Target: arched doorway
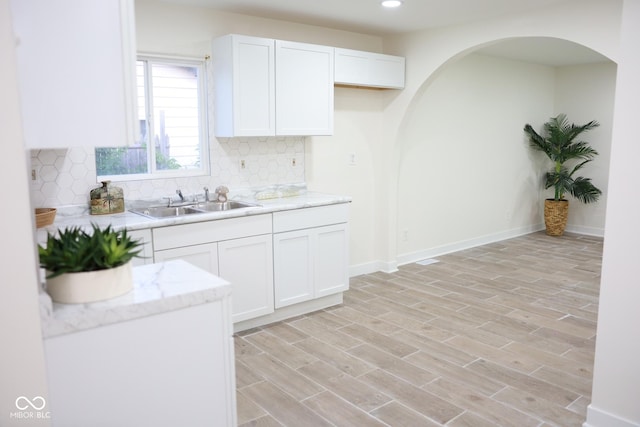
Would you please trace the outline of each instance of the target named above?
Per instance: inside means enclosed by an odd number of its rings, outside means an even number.
[[[471,49],[454,57],[427,78],[412,100],[402,123],[396,151],[398,161],[397,176],[397,244],[398,264],[507,238],[537,230],[542,226],[541,203],[545,196],[540,184],[544,159],[531,152],[522,131],[525,122],[539,127],[550,117],[562,112],[576,123],[597,119],[602,125],[587,136],[600,155],[587,172],[605,193],[598,205],[581,205],[573,202],[569,230],[603,236],[616,69],[615,63],[586,47],[561,39],[542,37],[524,37],[497,41]]]

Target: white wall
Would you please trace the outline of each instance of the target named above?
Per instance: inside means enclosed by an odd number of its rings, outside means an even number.
[[[640,0],[625,0],[621,34],[621,48],[618,68],[609,183],[609,189],[601,286],[592,397],[585,426],[602,427],[628,427],[640,425],[640,313],[638,307],[640,292],[638,273],[640,230],[640,206],[636,186],[640,181],[640,169],[637,164],[640,157],[640,145],[638,135],[638,124],[640,108],[640,52],[636,44],[640,38]]]
[[[156,1],[144,0],[135,0],[136,16],[136,33],[138,49],[142,51],[161,52],[169,54],[202,55],[210,53],[211,38],[231,33],[288,40],[364,50],[379,51],[382,47],[382,41],[380,37],[293,23],[289,22],[216,11],[212,9],[194,6],[168,4]]]
[[[399,156],[397,244],[400,264],[447,252],[537,230],[541,223],[540,182],[540,161],[529,148],[522,128],[526,122],[543,122],[553,111],[555,70],[551,67],[482,55],[471,54],[448,65],[417,95],[405,120],[398,145]]]
[[[578,176],[590,177],[592,181],[603,193],[598,202],[589,204],[584,204],[568,196],[570,200],[569,216],[567,230],[587,234],[604,236],[606,206],[607,202],[611,145],[611,137],[613,122],[616,79],[616,65],[612,62],[562,67],[557,69],[555,92],[555,114],[566,113],[569,120],[577,124],[584,124],[592,120],[598,120],[600,126],[582,135],[581,139],[590,143],[600,154],[579,172]],[[544,197],[552,197],[551,189]]]
[[[329,193],[341,193],[351,195],[353,199],[350,210],[351,221],[350,226],[351,275],[372,271],[367,261],[374,259],[375,254],[373,244],[377,232],[375,228],[375,218],[377,211],[374,206],[385,208],[385,195],[375,191],[377,183],[373,182],[375,175],[373,167],[373,157],[379,148],[384,120],[382,113],[383,105],[380,91],[336,86],[334,94],[334,137],[309,137],[306,146],[306,180],[309,189]],[[355,164],[351,164],[351,156],[354,156]]]
[[[385,124],[381,151],[374,156],[377,187],[375,192],[389,195],[388,204],[399,209],[390,209],[376,219],[377,238],[374,252],[378,258],[374,263],[392,270],[398,262],[407,261],[397,256],[406,249],[410,255],[416,249],[403,244],[401,251],[398,246],[403,240],[401,233],[406,229],[398,225],[405,219],[399,217],[401,211],[411,208],[398,199],[402,162],[405,158],[405,132],[414,118],[416,105],[423,99],[423,92],[439,77],[445,75],[451,63],[485,46],[505,40],[521,37],[553,37],[563,39],[586,46],[613,60],[617,58],[619,21],[621,1],[586,0],[582,1],[570,1],[557,5],[553,9],[534,11],[525,15],[504,16],[500,18],[385,38],[384,47],[407,58],[406,88],[397,96],[387,101],[384,112]],[[481,243],[485,239],[476,239],[484,230],[470,230],[470,234],[461,241],[468,244]],[[459,240],[452,240],[448,245],[436,247],[445,249],[458,247]],[[552,114],[546,114],[539,119],[541,123]],[[424,254],[435,248],[422,248]]]
[[[34,410],[20,411],[16,406],[16,399],[22,395],[32,401],[37,395],[47,399],[47,393],[37,291],[37,275],[33,216],[29,196],[27,166],[28,155],[23,145],[15,60],[14,43],[8,0],[0,0],[0,52],[3,64],[0,68],[0,136],[4,161],[0,171],[0,179],[7,191],[0,229],[4,248],[0,263],[2,278],[0,292],[0,426],[49,426],[49,419],[16,418],[16,414],[28,413],[37,416]],[[46,416],[47,407],[41,413]]]

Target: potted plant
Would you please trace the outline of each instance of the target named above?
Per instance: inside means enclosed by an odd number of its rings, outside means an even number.
[[[582,134],[600,125],[595,119],[583,125],[569,124],[566,115],[560,114],[544,124],[545,136],[540,135],[527,123],[523,129],[528,136],[531,147],[544,153],[553,163],[553,168],[545,174],[544,183],[544,189],[554,188],[554,198],[545,200],[544,212],[546,231],[548,235],[558,236],[563,234],[566,226],[568,213],[568,201],[564,198],[567,192],[583,203],[589,203],[597,201],[602,192],[592,184],[590,179],[581,176],[573,177],[576,173],[594,158],[598,153],[595,149],[591,148],[588,143],[577,139]],[[573,167],[567,166],[566,162],[574,162]]]
[[[125,228],[117,232],[110,225],[102,229],[92,223],[92,229],[89,233],[76,226],[59,231],[56,235],[48,233],[46,245],[38,247],[40,266],[46,270],[46,288],[53,301],[64,303],[84,303],[102,300],[121,295],[131,290],[133,286],[131,265],[130,261],[140,253],[141,243],[130,238]]]

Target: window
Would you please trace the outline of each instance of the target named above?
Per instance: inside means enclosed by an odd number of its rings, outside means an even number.
[[[138,141],[133,146],[113,148],[103,147],[95,149],[98,181],[107,180],[119,181],[152,178],[165,178],[201,175],[208,173],[205,115],[204,62],[150,57],[139,57],[137,63],[137,98],[139,133]]]

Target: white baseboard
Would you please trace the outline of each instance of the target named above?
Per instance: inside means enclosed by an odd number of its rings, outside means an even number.
[[[398,266],[407,264],[426,259],[432,258],[454,252],[505,240],[540,231],[545,229],[544,224],[536,224],[506,231],[448,244],[437,247],[419,251],[398,255],[396,261],[376,261],[355,265],[349,266],[349,276],[351,277],[378,272],[392,273],[398,270]],[[565,231],[574,233],[592,236],[604,237],[604,230],[599,228],[591,227],[574,226],[568,225]]]
[[[397,264],[396,262],[373,261],[373,262],[366,263],[355,265],[349,267],[349,277],[351,277],[378,272],[392,273],[398,271]]]
[[[604,229],[602,228],[589,227],[579,226],[573,226],[568,224],[564,231],[585,235],[599,237],[604,237]]]
[[[587,410],[587,420],[583,423],[583,427],[638,427],[640,424],[636,421],[631,421],[597,408],[590,404]]]
[[[466,240],[452,243],[425,250],[399,255],[397,261],[397,265],[404,265],[421,260],[435,257],[454,252],[496,242],[536,232],[544,229],[544,224],[538,224],[519,228]]]

